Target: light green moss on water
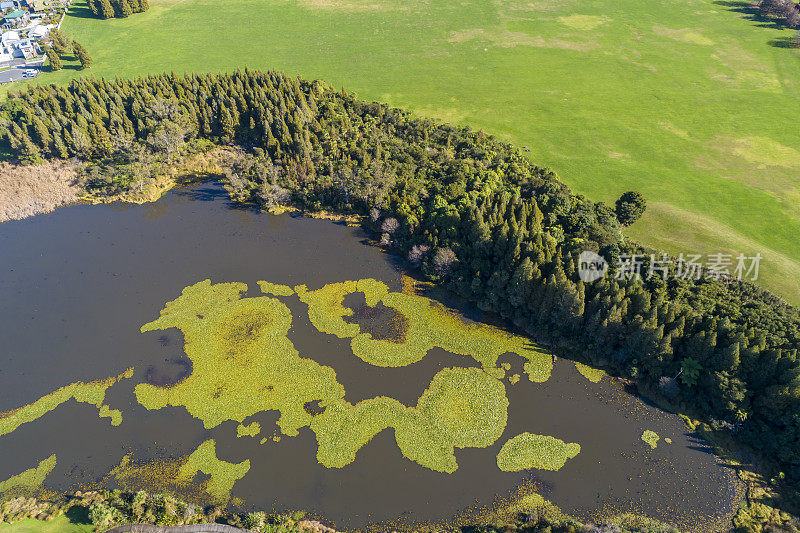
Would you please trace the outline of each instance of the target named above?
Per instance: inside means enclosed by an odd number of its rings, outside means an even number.
[[[344,401],[335,402],[311,422],[311,428],[318,437],[318,462],[329,467],[342,467],[353,462],[357,451],[378,433],[389,428],[394,428],[396,441],[404,456],[430,469],[448,473],[457,470],[454,448],[483,447],[491,445],[501,436],[506,425],[508,403],[502,383],[482,370],[473,368],[453,368],[440,371],[420,398],[416,407],[406,407],[395,399],[380,397],[360,402],[354,406]]]
[[[184,482],[190,482],[198,472],[211,476],[209,480],[204,483],[206,492],[221,502],[227,502],[230,498],[230,493],[236,481],[244,477],[250,468],[250,461],[246,460],[237,464],[227,462],[217,458],[215,441],[211,439],[204,442],[189,456],[187,460],[179,469],[178,478]]]
[[[653,449],[655,449],[660,438],[658,434],[650,430],[645,430],[641,436],[641,440],[649,445]]]
[[[579,373],[587,379],[593,383],[599,383],[606,374],[603,370],[593,368],[587,365],[583,364],[579,362],[575,362],[576,367]]]
[[[530,380],[536,382],[543,382],[549,379],[552,369],[552,357],[542,352],[526,338],[510,334],[489,325],[468,322],[433,301],[423,297],[396,292],[390,292],[385,284],[372,278],[362,280],[328,284],[318,290],[310,291],[303,285],[294,288],[300,299],[309,306],[309,317],[313,325],[321,331],[343,338],[352,338],[351,344],[354,354],[366,362],[376,366],[389,367],[401,367],[420,361],[435,346],[456,354],[471,356],[496,377],[502,378],[504,373],[497,363],[499,357],[506,353],[514,353],[526,359],[524,369]],[[404,342],[375,339],[368,333],[361,332],[359,325],[345,322],[344,318],[354,313],[342,304],[346,296],[358,292],[365,294],[367,305],[374,306],[380,303],[396,310],[408,319],[408,328]]]
[[[257,422],[253,422],[246,426],[240,423],[237,429],[237,437],[249,436],[253,437],[259,434],[261,430],[261,425]]]
[[[5,498],[30,492],[40,487],[49,473],[55,468],[57,462],[56,455],[54,454],[43,460],[35,467],[27,470],[0,483],[0,495]]]
[[[262,293],[266,295],[283,296],[290,296],[294,294],[294,290],[290,287],[285,285],[274,284],[266,281],[258,281],[258,285],[259,285]]]
[[[123,419],[122,414],[120,410],[112,409],[106,405],[102,405],[99,412],[99,418],[111,418],[111,426],[117,426],[121,425]]]
[[[567,460],[574,458],[580,453],[581,446],[576,443],[566,443],[556,437],[523,433],[514,437],[505,443],[497,456],[497,463],[499,468],[504,471],[520,471],[530,469],[540,469],[556,471],[563,467]]]
[[[344,397],[344,389],[336,380],[334,369],[301,357],[287,337],[292,319],[288,306],[271,297],[241,298],[247,287],[245,283],[225,283],[212,285],[209,279],[185,288],[180,298],[166,304],[159,319],[142,326],[142,332],[177,327],[184,333],[186,355],[192,360],[193,372],[174,387],[163,388],[145,384],[137,385],[135,391],[139,402],[148,409],[159,409],[168,405],[185,407],[191,415],[203,421],[205,428],[214,428],[227,419],[242,423],[245,418],[262,411],[277,410],[281,413],[278,424],[284,434],[293,436],[311,421],[311,416],[304,408],[305,403],[317,400],[323,405]]]
[[[31,404],[0,414],[0,436],[11,433],[23,424],[34,421],[55,409],[62,404],[74,398],[77,402],[91,404],[98,408],[100,417],[110,417],[113,425],[120,425],[114,422],[121,422],[122,416],[121,412],[111,409],[103,404],[107,389],[123,378],[130,378],[133,374],[132,368],[118,376],[90,382],[77,382],[58,389]]]
[[[257,436],[262,428],[255,422],[245,426],[243,420],[262,411],[279,410],[278,426],[283,434],[294,437],[306,425],[317,435],[317,461],[328,467],[343,467],[355,460],[357,452],[381,431],[393,428],[397,444],[404,456],[425,467],[442,472],[454,472],[458,467],[454,449],[491,446],[502,435],[507,423],[508,398],[501,379],[507,372],[496,364],[499,356],[510,351],[525,357],[528,375],[539,382],[547,379],[552,368],[551,356],[536,351],[525,339],[487,326],[467,323],[424,298],[389,292],[386,285],[376,280],[348,281],[309,292],[303,285],[295,288],[300,299],[308,304],[311,322],[322,331],[351,339],[355,354],[374,365],[400,366],[418,361],[435,345],[457,354],[470,355],[482,364],[483,368],[448,368],[437,373],[415,406],[405,406],[393,398],[377,397],[352,405],[344,400],[345,392],[333,369],[300,356],[287,336],[292,320],[289,308],[272,296],[243,297],[248,287],[242,283],[213,284],[208,279],[184,289],[179,297],[165,305],[159,318],[141,327],[143,332],[176,327],[184,334],[186,355],[192,362],[192,374],[168,389],[140,383],[135,390],[138,401],[149,410],[180,405],[210,429],[228,420],[238,421],[237,436]],[[357,326],[343,320],[353,312],[342,305],[346,295],[363,291],[368,305],[385,304],[410,318],[405,343],[374,340]],[[217,460],[213,441],[206,441],[181,468],[183,478],[202,472],[213,476],[206,490],[221,500],[227,497],[234,482],[247,472],[250,463],[234,465]],[[259,282],[263,293],[289,296],[290,288]],[[304,408],[316,400],[323,411],[315,416]]]

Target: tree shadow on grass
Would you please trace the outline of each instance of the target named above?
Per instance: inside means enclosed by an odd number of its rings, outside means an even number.
[[[68,16],[78,18],[98,18],[91,11],[88,7],[80,6],[76,6],[69,10]]]
[[[713,4],[722,6],[732,12],[739,13],[745,19],[755,23],[760,27],[776,29],[784,29],[787,27],[778,19],[762,14],[757,7],[754,2],[750,2],[742,0],[714,0]]]
[[[800,38],[792,37],[784,37],[779,39],[775,39],[768,42],[769,45],[776,48],[793,49],[800,49]]]

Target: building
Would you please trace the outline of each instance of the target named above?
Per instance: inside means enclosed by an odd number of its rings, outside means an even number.
[[[40,13],[47,12],[52,10],[52,4],[50,0],[28,0],[27,3],[31,11],[35,13]]]
[[[0,0],[0,12],[4,12],[7,10],[16,10],[22,8],[21,0]]]
[[[26,26],[30,21],[30,16],[28,12],[23,10],[15,10],[5,15],[2,22],[2,29],[14,29]]]
[[[14,31],[5,31],[0,38],[0,62],[5,62],[10,61],[16,58],[21,58],[28,59],[41,55],[41,50],[35,39],[31,38],[21,38],[18,32]]]
[[[35,24],[28,32],[28,37],[37,41],[38,42],[46,38],[51,30],[58,26],[55,24]]]

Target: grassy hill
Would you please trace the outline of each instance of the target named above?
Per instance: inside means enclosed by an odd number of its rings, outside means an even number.
[[[326,81],[355,91],[363,98],[381,100],[432,117],[480,128],[531,149],[531,158],[556,170],[563,181],[587,196],[612,203],[624,190],[637,189],[649,199],[648,214],[629,231],[634,239],[678,253],[762,252],[761,282],[795,303],[800,303],[800,75],[800,52],[784,45],[791,32],[752,18],[744,2],[713,0],[311,0],[151,0],[151,10],[120,21],[90,19],[84,1],[76,0],[62,29],[85,45],[95,60],[91,76],[128,76],[161,71],[219,71],[241,66],[276,69]],[[81,73],[70,63],[64,71],[39,77],[38,82],[63,82]]]

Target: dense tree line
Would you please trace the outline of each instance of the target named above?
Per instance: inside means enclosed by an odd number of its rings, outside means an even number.
[[[677,404],[694,408],[715,428],[729,430],[736,438],[776,460],[796,487],[800,481],[800,317],[798,310],[752,284],[722,275],[694,278],[620,276],[619,258],[643,253],[643,273],[658,255],[622,238],[622,223],[631,223],[645,206],[636,194],[624,195],[615,209],[573,194],[549,170],[533,165],[517,149],[482,132],[438,124],[377,103],[364,102],[318,82],[247,70],[230,74],[178,75],[167,74],[135,79],[83,79],[66,86],[41,86],[10,94],[2,108],[7,143],[21,159],[78,157],[89,162],[95,188],[130,186],[133,171],[146,172],[147,156],[175,154],[198,139],[242,147],[250,154],[233,164],[226,183],[235,199],[273,206],[291,202],[310,209],[327,208],[364,214],[384,241],[404,253],[429,276],[486,309],[509,319],[536,338],[581,359],[660,389]],[[612,266],[608,276],[586,284],[578,276],[578,254],[587,249],[602,255]],[[665,269],[673,275],[682,264],[671,263]]]
[[[111,491],[92,491],[62,494],[47,501],[19,497],[0,503],[0,524],[17,522],[29,518],[45,521],[64,515],[75,517],[85,516],[85,520],[101,531],[120,524],[149,524],[163,526],[206,524],[223,524],[245,529],[241,533],[317,533],[335,530],[320,526],[319,522],[306,520],[304,512],[275,514],[262,511],[238,513],[211,505],[201,506],[183,501],[170,494],[150,494],[143,491],[133,492],[115,490]],[[676,529],[658,521],[627,514],[603,520],[600,525],[584,524],[549,506],[522,512],[512,509],[501,509],[496,515],[473,520],[478,524],[460,527],[444,525],[424,527],[417,531],[429,533],[511,533],[516,531],[530,533],[678,533]]]
[[[136,13],[146,12],[149,8],[149,0],[88,0],[88,4],[91,11],[94,16],[102,19],[117,18],[124,18]]]
[[[795,0],[759,0],[756,4],[759,11],[764,16],[780,20],[786,27],[792,28],[796,28],[800,27],[800,6]]]

